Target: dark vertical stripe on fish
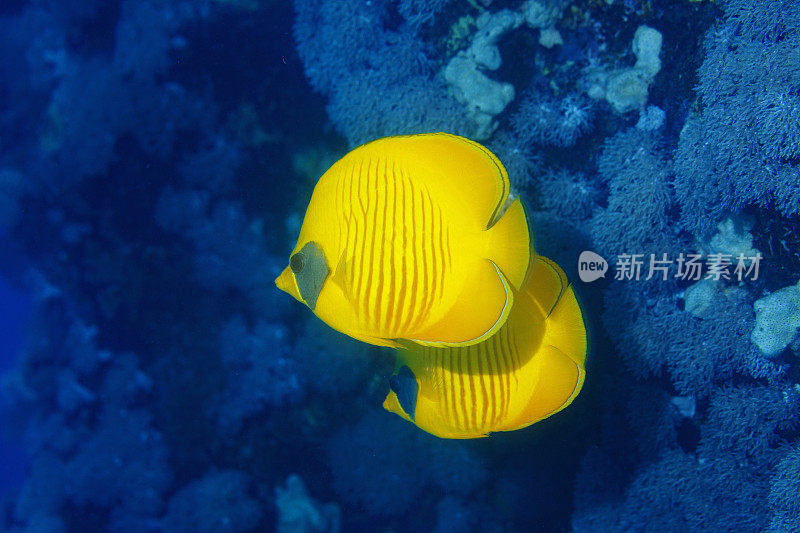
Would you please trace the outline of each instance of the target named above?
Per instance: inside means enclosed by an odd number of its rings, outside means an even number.
[[[505,337],[509,352],[511,355],[514,366],[513,375],[517,389],[519,386],[519,376],[520,372],[522,355],[518,347],[517,338],[509,328],[506,328],[506,332]]]
[[[486,379],[488,374],[485,350],[476,349],[476,354],[475,361],[477,369],[477,375],[479,380],[482,400],[480,428],[482,432],[486,430],[486,424],[489,407],[489,398],[487,392]]]
[[[459,387],[460,392],[459,397],[459,404],[462,416],[462,423],[460,427],[463,431],[469,429],[469,415],[467,403],[466,392],[463,356],[460,354],[457,348],[454,352],[454,357],[457,361]]]
[[[429,279],[428,266],[429,260],[426,243],[429,231],[427,226],[429,222],[426,218],[426,201],[424,190],[418,188],[419,198],[419,209],[420,223],[416,247],[419,253],[417,266],[421,270],[422,278],[421,285],[418,290],[416,304],[414,310],[414,321],[412,326],[415,330],[422,324],[424,319],[423,314],[427,306],[427,300],[429,296]]]
[[[415,315],[415,311],[418,304],[419,278],[419,258],[417,253],[418,235],[419,232],[414,220],[416,217],[416,193],[412,182],[409,180],[408,184],[410,205],[408,206],[409,210],[408,222],[411,227],[411,241],[410,246],[406,248],[405,252],[408,259],[410,259],[411,275],[411,285],[408,291],[408,300],[404,307],[405,313],[402,330],[408,333]]]
[[[507,342],[504,342],[504,338],[498,338],[499,349],[503,360],[506,366],[506,386],[508,392],[504,412],[504,416],[506,416],[509,408],[510,401],[512,394],[512,389],[511,380],[514,375],[513,366],[509,354],[509,348]],[[495,335],[495,337],[503,337],[501,336]]]
[[[459,427],[461,418],[458,410],[457,401],[457,393],[455,379],[455,375],[456,371],[454,365],[453,354],[450,350],[442,352],[445,354],[445,365],[447,373],[448,381],[445,388],[448,390],[448,406],[450,413],[450,417],[452,421],[453,427]]]
[[[377,220],[375,230],[383,238],[375,239],[374,246],[380,249],[377,253],[378,261],[376,266],[377,272],[375,291],[375,301],[374,306],[376,314],[376,326],[381,333],[386,332],[385,323],[388,312],[383,306],[384,298],[386,270],[388,266],[386,254],[389,228],[387,224],[388,203],[388,183],[386,179],[388,168],[388,159],[383,159],[383,169],[376,168],[376,193],[380,200],[377,205]]]
[[[398,186],[396,174],[396,162],[392,161],[391,175],[387,170],[387,191],[388,189],[388,181],[391,181],[392,186],[391,209],[391,237],[388,247],[388,260],[390,264],[390,276],[389,283],[385,326],[387,331],[394,333],[393,324],[394,319],[397,313],[395,309],[397,280],[396,263],[396,245],[395,241],[397,237],[397,202]]]
[[[437,205],[437,219],[438,225],[437,240],[438,254],[440,269],[438,277],[438,285],[436,288],[436,297],[438,301],[444,296],[444,283],[450,269],[449,263],[445,249],[444,230],[444,222],[442,218],[441,207]]]
[[[376,279],[375,272],[378,267],[377,248],[375,236],[378,229],[377,225],[378,221],[378,197],[376,183],[374,182],[377,178],[377,168],[380,162],[376,159],[374,171],[371,163],[369,167],[366,180],[368,204],[367,223],[369,239],[364,242],[369,245],[369,259],[365,261],[366,275],[366,281],[364,286],[363,301],[363,315],[367,320],[370,326],[370,330],[374,328],[375,318],[373,306],[374,302],[375,287],[374,280]]]
[[[352,291],[355,285],[355,269],[353,263],[353,258],[355,257],[356,249],[358,221],[355,212],[355,201],[353,197],[353,189],[355,166],[351,164],[347,181],[347,199],[348,211],[351,215],[351,223],[348,229],[345,262],[347,266],[348,286],[348,292]],[[353,297],[352,293],[347,296]]]
[[[402,226],[401,231],[401,238],[399,255],[399,259],[401,266],[398,276],[397,289],[398,293],[396,297],[397,304],[395,309],[392,329],[399,333],[402,325],[403,316],[408,288],[408,280],[405,260],[406,252],[407,226],[406,222],[407,210],[405,201],[406,195],[406,185],[402,167],[395,170],[397,173],[396,179],[400,187],[400,194],[398,197],[400,211],[399,222]]]
[[[478,420],[477,405],[478,404],[477,389],[475,383],[476,378],[475,371],[478,369],[473,367],[473,358],[476,354],[477,346],[473,345],[466,348],[466,367],[469,380],[471,412],[470,417],[470,425],[472,430],[477,429]]]
[[[434,204],[427,189],[425,189],[428,223],[428,228],[425,235],[426,248],[426,252],[428,256],[428,266],[429,270],[428,281],[426,288],[426,304],[421,314],[423,322],[427,320],[435,303],[439,299],[435,289],[438,282],[438,275],[441,270],[441,265],[440,258],[436,252],[436,247],[435,215]]]
[[[364,252],[366,244],[367,233],[366,212],[363,200],[363,189],[365,160],[361,159],[359,168],[355,175],[357,176],[356,183],[357,188],[356,195],[358,200],[359,210],[356,217],[357,223],[356,252],[353,257],[352,266],[355,273],[352,298],[354,303],[363,305],[363,294],[365,282],[364,268],[366,268]]]
[[[508,398],[509,393],[508,370],[505,360],[501,353],[501,347],[498,342],[497,335],[493,335],[490,339],[492,350],[494,354],[494,358],[497,363],[498,367],[499,388],[501,401],[499,405],[498,418],[503,416],[507,408]]]
[[[486,415],[490,426],[494,427],[497,416],[497,407],[499,404],[499,393],[497,379],[498,373],[498,369],[495,356],[489,344],[484,344],[486,355],[485,361],[487,368],[487,376],[489,385],[490,403],[491,415]]]

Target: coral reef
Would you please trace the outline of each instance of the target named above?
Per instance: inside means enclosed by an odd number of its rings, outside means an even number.
[[[616,112],[623,113],[644,108],[647,102],[648,89],[654,78],[661,69],[661,61],[659,57],[663,39],[661,33],[650,27],[642,25],[638,27],[634,35],[631,47],[636,58],[636,64],[632,67],[609,71],[602,69],[596,70],[590,74],[590,87],[588,93],[593,99],[605,99]]]
[[[464,115],[455,99],[446,93],[443,82],[434,76],[430,47],[416,37],[419,25],[402,26],[396,29],[388,28],[390,2],[364,2],[352,0],[342,3],[317,0],[303,0],[294,3],[297,15],[294,30],[298,50],[311,86],[329,96],[328,113],[332,122],[352,146],[384,135],[439,130],[466,134]],[[427,12],[435,11],[426,3]]]
[[[751,340],[761,351],[766,357],[775,357],[788,347],[792,347],[793,351],[798,352],[797,340],[800,335],[800,284],[781,289],[756,301],[754,307],[756,314],[755,325],[751,335]]]
[[[22,351],[2,364],[3,428],[27,453],[23,479],[1,481],[0,530],[11,532],[354,531],[800,531],[800,381],[797,332],[800,228],[800,7],[793,1],[487,0],[114,0],[17,0],[0,5],[0,277],[33,299]],[[582,394],[564,411],[527,429],[473,441],[438,440],[380,409],[392,371],[392,354],[334,332],[274,288],[316,180],[347,149],[380,136],[445,130],[479,139],[502,160],[529,216],[536,251],[561,263],[584,308],[592,345]],[[580,282],[578,258],[585,251],[608,263],[605,278]],[[620,276],[624,258],[641,257],[640,275]],[[739,255],[760,258],[758,268],[735,272]],[[685,276],[690,257],[698,276]]]
[[[297,400],[302,392],[302,384],[293,367],[293,362],[286,351],[287,347],[283,340],[287,333],[282,327],[260,322],[250,331],[241,317],[236,316],[224,324],[219,337],[220,357],[226,373],[227,387],[213,409],[221,431],[227,434],[236,434],[241,428],[244,420],[264,411],[266,406],[281,406]]]
[[[668,253],[684,251],[688,248],[674,222],[675,201],[672,184],[673,180],[672,164],[660,148],[658,134],[632,128],[616,134],[605,142],[598,158],[598,169],[601,180],[607,184],[608,190],[607,206],[597,212],[590,223],[591,230],[595,245],[602,253]]]
[[[211,470],[199,479],[191,482],[176,492],[169,502],[161,526],[165,533],[240,531],[254,530],[262,518],[263,512],[262,505],[248,494],[248,475],[234,470],[220,471]]]
[[[290,475],[287,479],[284,487],[275,487],[275,501],[279,515],[276,530],[280,533],[310,533],[317,532],[338,533],[340,526],[340,509],[334,504],[321,505],[311,499],[301,478],[296,475]]]
[[[749,2],[732,0],[724,4],[724,15],[705,39],[705,58],[699,70],[698,97],[701,108],[689,117],[681,133],[676,154],[676,192],[682,205],[682,219],[687,228],[698,233],[709,232],[725,213],[740,211],[749,205],[764,207],[773,205],[786,216],[800,214],[800,190],[797,186],[798,174],[798,135],[800,72],[794,59],[800,38],[800,8],[792,2]]]
[[[558,99],[544,95],[539,91],[532,91],[522,98],[517,112],[511,119],[514,131],[525,143],[544,144],[565,147],[574,145],[578,138],[589,130],[591,126],[591,107],[584,97],[578,96],[569,96]]]

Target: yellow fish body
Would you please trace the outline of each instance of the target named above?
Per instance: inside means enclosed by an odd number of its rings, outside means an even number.
[[[510,187],[506,170],[493,153],[477,143],[458,136],[440,133],[382,138],[356,148],[338,161],[321,177],[314,190],[289,265],[276,280],[276,285],[310,307],[319,318],[342,333],[372,344],[397,347],[396,339],[409,339],[420,344],[440,346],[476,344],[500,329],[512,308],[514,291],[522,285],[528,268],[531,243],[523,207],[518,198],[505,209]]]
[[[478,438],[493,432],[521,429],[555,413],[569,405],[579,392],[584,381],[587,346],[586,330],[578,301],[562,270],[552,260],[533,255],[529,280],[521,292],[516,295],[515,305],[506,323],[495,335],[479,344],[466,347],[442,348],[412,345],[398,352],[396,373],[390,379],[390,390],[384,402],[384,408],[410,421],[425,431],[443,438]]]

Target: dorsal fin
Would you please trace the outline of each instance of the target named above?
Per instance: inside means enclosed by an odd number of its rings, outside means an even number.
[[[552,311],[559,301],[569,284],[564,271],[553,261],[543,256],[535,255],[532,260],[525,290],[534,296],[534,300],[542,312],[544,317],[549,317]]]
[[[466,138],[446,133],[430,133],[414,135],[385,137],[363,145],[354,151],[362,152],[361,157],[389,157],[403,166],[403,172],[414,180],[420,180],[443,208],[460,215],[471,224],[478,224],[485,229],[496,221],[509,195],[510,185],[507,172],[497,157],[485,147]]]

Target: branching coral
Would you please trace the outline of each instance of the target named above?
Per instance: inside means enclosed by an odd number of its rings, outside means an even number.
[[[672,164],[662,151],[657,137],[652,133],[634,129],[630,129],[617,134],[605,142],[598,161],[600,176],[608,185],[609,190],[607,207],[599,211],[590,223],[591,233],[600,252],[609,255],[619,254],[678,253],[686,249],[686,245],[673,219],[674,199],[671,185],[673,179]]]
[[[182,235],[192,243],[195,254],[194,259],[195,274],[200,283],[211,290],[223,292],[234,289],[250,296],[266,317],[279,316],[287,307],[287,302],[280,298],[265,281],[274,279],[283,267],[279,259],[268,251],[265,245],[266,237],[263,221],[258,219],[250,220],[243,211],[240,204],[233,202],[220,202],[211,206],[209,193],[195,190],[176,191],[168,186],[160,196],[156,210],[157,221],[166,230]]]
[[[107,508],[118,507],[136,515],[153,518],[161,512],[164,494],[170,485],[172,476],[167,461],[167,450],[161,434],[152,428],[149,413],[108,408],[101,415],[99,427],[91,439],[82,444],[76,454],[66,463],[64,491],[68,499],[78,506],[95,505]]]
[[[649,427],[614,428],[601,448],[589,452],[582,463],[572,524],[574,531],[645,530],[648,524],[657,523],[667,531],[734,529],[752,531],[763,530],[772,518],[773,528],[787,523],[785,512],[793,506],[785,491],[797,484],[791,478],[794,456],[780,447],[781,432],[791,431],[798,423],[797,409],[798,393],[792,390],[769,389],[761,386],[715,388],[708,413],[699,416],[699,444],[694,454],[674,445],[655,455],[631,456],[627,442],[631,433],[652,431]],[[773,477],[771,465],[782,458],[783,470]],[[666,418],[661,423],[671,425],[674,419]],[[684,442],[684,446],[693,446],[692,442]],[[639,464],[632,468],[629,461]]]
[[[384,1],[364,2],[349,0],[345,3],[316,0],[299,0],[294,3],[297,16],[294,32],[299,54],[303,61],[307,78],[315,89],[329,95],[328,115],[333,123],[353,146],[377,137],[393,134],[442,130],[454,133],[466,133],[462,111],[453,98],[448,95],[443,84],[433,76],[431,50],[410,28],[389,29],[390,4]],[[420,3],[403,7],[404,15],[411,16]],[[427,14],[435,12],[434,6],[428,6]]]
[[[539,178],[537,183],[538,199],[542,207],[574,223],[579,223],[589,218],[597,208],[599,204],[601,193],[594,180],[583,174],[573,173],[565,169],[551,169]]]
[[[793,2],[765,2],[757,4],[733,0],[724,4],[725,17],[706,37],[706,57],[699,71],[700,112],[689,118],[682,132],[676,156],[676,191],[682,206],[682,219],[689,229],[707,234],[724,213],[740,211],[750,204],[766,207],[773,205],[784,215],[800,214],[800,190],[797,186],[799,171],[796,157],[800,152],[800,73],[798,55],[800,39],[800,10]]]
[[[797,517],[800,516],[800,500],[797,495],[800,488],[800,448],[795,446],[788,449],[777,467],[776,472],[771,481],[769,499],[772,513],[767,531],[771,533],[777,533],[790,530],[796,526]]]
[[[768,361],[748,340],[755,318],[747,303],[747,295],[739,288],[716,294],[708,315],[703,318],[698,318],[679,308],[677,296],[668,292],[648,292],[630,282],[620,281],[612,283],[606,295],[603,321],[626,365],[639,376],[645,377],[665,371],[678,392],[683,395],[707,395],[712,384],[739,374],[776,381],[784,370],[779,363]]]
[[[590,103],[582,97],[577,95],[571,95],[558,99],[544,95],[537,91],[531,91],[523,95],[517,112],[511,117],[511,124],[516,134],[526,143],[544,144],[565,147],[574,145],[578,138],[589,131],[592,125],[592,108]]]

